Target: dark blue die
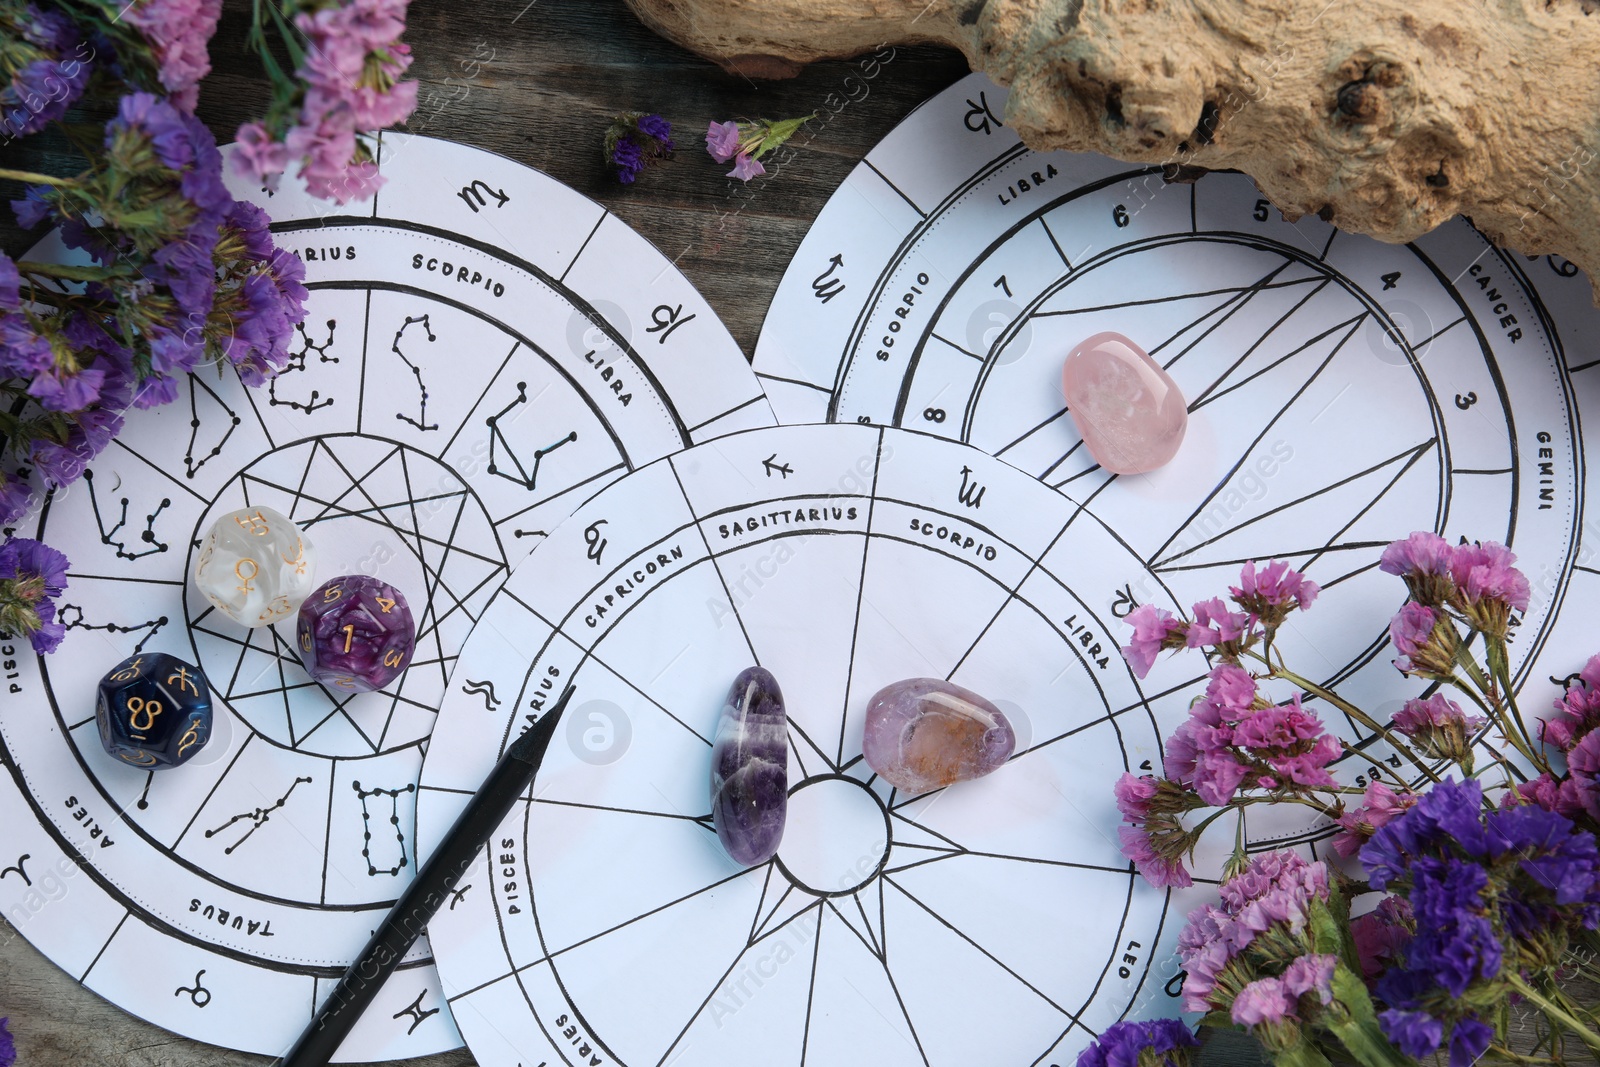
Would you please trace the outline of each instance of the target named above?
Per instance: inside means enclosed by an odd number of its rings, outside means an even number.
[[[126,659],[104,677],[99,684],[96,713],[100,739],[107,752],[128,764],[157,771],[187,762],[202,749],[211,736],[212,708],[210,688],[198,668],[165,653],[142,653]]]

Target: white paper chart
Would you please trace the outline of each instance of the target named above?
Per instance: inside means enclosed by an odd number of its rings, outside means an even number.
[[[61,650],[42,661],[5,646],[7,695],[0,704],[6,771],[0,782],[0,905],[19,931],[79,981],[124,1008],[184,1036],[262,1054],[284,1052],[415,871],[414,808],[422,756],[461,644],[516,562],[585,497],[630,470],[722,433],[773,421],[744,356],[705,302],[648,242],[592,201],[537,172],[490,153],[431,139],[384,135],[379,165],[389,181],[372,201],[341,215],[293,190],[248,194],[274,216],[277,240],[305,258],[311,296],[289,369],[267,387],[248,391],[231,375],[194,374],[172,408],[130,413],[125,431],[73,488],[58,494],[18,529],[64,550],[73,564],[61,611],[69,631]],[[416,658],[403,677],[379,693],[335,696],[309,680],[293,649],[293,621],[249,631],[213,611],[188,582],[199,540],[216,516],[248,504],[269,506],[297,520],[319,551],[318,578],[374,573],[406,593],[419,626]],[[95,734],[93,687],[108,667],[136,651],[166,651],[201,665],[218,701],[215,739],[188,766],[161,773],[140,772],[105,755]],[[460,1045],[422,941],[341,1050],[343,1060],[392,1060]]]
[[[1160,758],[1146,696],[1187,683],[1180,660],[1138,683],[1115,650],[1116,613],[1145,568],[1116,534],[1066,496],[972,447],[897,428],[816,425],[747,430],[669,457],[607,487],[565,522],[506,582],[463,649],[456,677],[481,680],[480,692],[452,683],[424,768],[417,811],[424,850],[443,832],[510,742],[572,683],[577,691],[536,780],[431,932],[447,999],[479,1064],[762,1065],[1068,1064],[1090,1036],[1145,999],[1166,1011],[1179,990],[1168,963],[1181,914],[1133,873],[1115,843],[1114,776]],[[874,775],[861,756],[864,706],[879,687],[918,675],[947,678],[993,699],[1018,729],[1017,755],[990,776],[920,796],[902,795]],[[726,857],[710,824],[710,741],[728,684],[756,662],[775,673],[790,721],[788,818],[776,859],[746,871]]]
[[[1225,593],[1246,559],[1287,558],[1322,584],[1325,593],[1312,612],[1294,617],[1283,650],[1291,663],[1368,707],[1392,712],[1410,691],[1391,668],[1385,625],[1405,596],[1400,583],[1376,570],[1381,546],[1416,529],[1511,544],[1535,589],[1512,648],[1528,708],[1540,708],[1600,645],[1583,618],[1561,626],[1560,605],[1596,595],[1595,539],[1584,540],[1585,467],[1580,413],[1600,414],[1600,324],[1587,278],[1560,257],[1526,257],[1497,250],[1461,219],[1401,247],[1341,232],[1315,216],[1287,223],[1244,175],[1211,173],[1192,184],[1165,184],[1160,171],[1092,155],[1030,152],[1002,122],[1006,92],[975,74],[924,104],[872,151],[828,203],[791,264],[765,323],[754,363],[781,422],[831,421],[905,426],[978,446],[1080,500],[1123,538],[1150,573],[1136,600],[1159,586],[1183,604]],[[1166,367],[1190,402],[1188,436],[1173,463],[1149,475],[1114,477],[1093,463],[1066,412],[1059,376],[1068,350],[1103,329],[1128,334]],[[1183,716],[1189,694],[1175,694],[1157,707],[1168,728]]]

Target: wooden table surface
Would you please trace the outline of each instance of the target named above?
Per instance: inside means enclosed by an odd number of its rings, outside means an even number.
[[[832,62],[816,65],[791,81],[755,83],[727,73],[652,34],[617,0],[495,0],[477,5],[415,0],[409,18],[414,74],[422,84],[419,109],[407,129],[495,151],[547,173],[596,200],[655,243],[703,293],[748,357],[783,271],[823,204],[869,149],[919,103],[968,73],[956,52],[902,47],[883,63]],[[269,1063],[266,1058],[235,1053],[181,1038],[132,1017],[79,986],[0,921],[0,1015],[9,1014],[23,1067],[179,1067]],[[199,113],[222,141],[266,106],[266,83],[243,48],[250,0],[227,0],[223,22],[210,48],[215,73],[204,82]],[[727,178],[702,147],[707,122],[739,117],[783,118],[821,111],[822,115],[790,143],[803,146],[780,171],[746,185]],[[619,185],[602,166],[601,137],[612,115],[623,110],[657,111],[669,119],[679,135],[677,156],[630,187]],[[6,151],[8,166],[67,171],[45,146],[24,142]],[[15,256],[32,243],[2,211],[0,247]],[[422,1067],[472,1064],[463,1050],[406,1062]]]

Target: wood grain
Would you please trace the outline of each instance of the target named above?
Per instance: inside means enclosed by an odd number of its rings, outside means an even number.
[[[784,268],[827,199],[870,148],[919,103],[964,75],[967,65],[954,51],[902,47],[869,78],[854,61],[817,64],[791,81],[755,83],[727,73],[647,31],[618,0],[521,0],[477,5],[416,0],[409,21],[421,102],[408,130],[471,144],[539,169],[595,199],[657,245],[707,297],[748,357]],[[9,1014],[23,1067],[81,1067],[104,1064],[131,1067],[239,1067],[272,1062],[177,1037],[129,1015],[76,983],[0,922],[0,1014]],[[264,106],[268,89],[243,47],[249,0],[229,0],[211,51],[214,73],[205,83],[198,113],[223,141]],[[826,115],[794,138],[803,148],[778,172],[746,185],[729,179],[702,147],[707,122],[740,117],[788,118],[820,110]],[[679,146],[674,159],[625,188],[608,175],[601,158],[601,137],[612,115],[625,110],[657,111],[673,122]],[[70,174],[71,156],[41,135],[6,149],[6,166]],[[0,211],[0,248],[18,255],[38,237],[19,231],[8,212]],[[407,1062],[419,1067],[455,1067],[475,1062],[465,1050]],[[15,183],[0,183],[5,198],[17,196]]]

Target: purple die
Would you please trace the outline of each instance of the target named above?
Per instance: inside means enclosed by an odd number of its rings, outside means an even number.
[[[299,609],[297,635],[302,662],[313,679],[326,686],[352,692],[374,691],[389,684],[405,670],[413,655],[416,634],[412,615],[403,595],[392,586],[369,576],[347,575],[330,580],[311,593]]]

